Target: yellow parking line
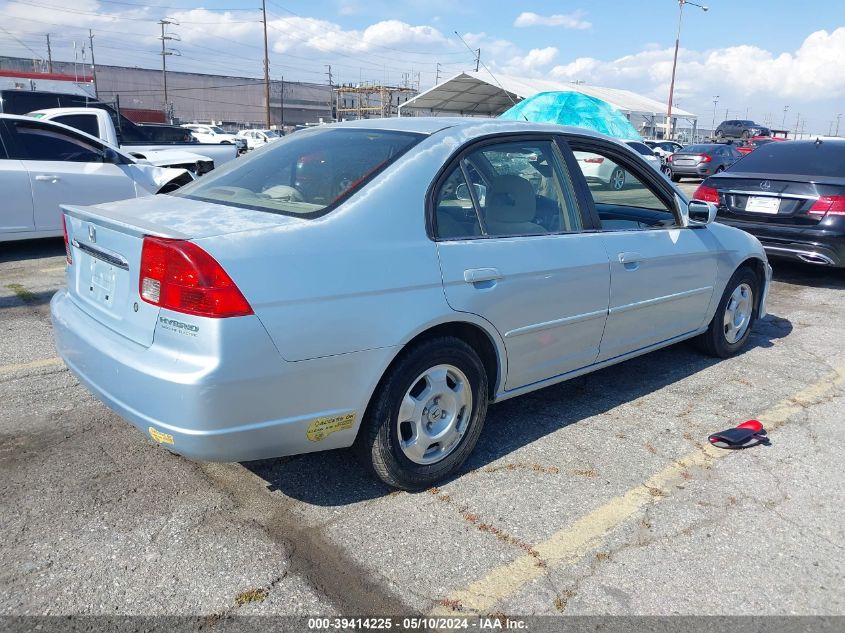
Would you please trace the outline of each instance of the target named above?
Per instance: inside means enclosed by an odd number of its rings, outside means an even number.
[[[648,504],[658,502],[668,488],[683,481],[682,473],[695,466],[703,466],[709,462],[730,455],[730,451],[716,449],[708,444],[702,444],[698,449],[673,462],[644,483],[611,500],[534,547],[545,564],[538,564],[537,556],[525,555],[494,569],[464,589],[452,593],[432,611],[432,615],[448,615],[456,612],[446,604],[460,605],[460,610],[466,612],[489,613],[498,602],[514,593],[531,580],[544,574],[547,567],[569,561],[575,561],[597,546],[609,532],[637,514]],[[759,415],[758,419],[770,430],[776,429],[803,409],[845,382],[845,364],[827,376],[776,404]]]
[[[53,357],[34,361],[27,363],[14,364],[2,366],[0,366],[0,375],[5,374],[17,373],[28,370],[54,366],[58,366],[63,364],[61,358]]]

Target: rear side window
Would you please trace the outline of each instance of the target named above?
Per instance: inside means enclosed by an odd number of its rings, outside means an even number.
[[[805,142],[793,142],[787,141],[764,144],[746,156],[737,166],[736,171],[777,174],[794,174],[810,176],[841,177],[845,174],[845,141]]]
[[[74,115],[64,115],[56,117],[51,120],[82,131],[95,137],[99,137],[99,129],[96,116],[87,114],[78,114]]]
[[[485,145],[463,157],[442,182],[436,193],[435,210],[437,237],[441,239],[453,239],[479,236],[500,237],[520,236],[579,231],[582,227],[580,211],[575,201],[574,189],[569,174],[552,140],[532,140],[507,142]]]
[[[642,143],[636,142],[629,142],[627,144],[641,155],[650,156],[654,154],[649,147]]]
[[[198,200],[294,216],[317,217],[337,206],[426,136],[421,134],[395,131],[337,128],[322,128],[288,136],[255,155],[230,162],[198,180],[182,188],[175,194]]]

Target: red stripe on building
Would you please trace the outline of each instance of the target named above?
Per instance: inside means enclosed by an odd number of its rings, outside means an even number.
[[[74,76],[56,73],[46,73],[26,72],[7,70],[0,70],[0,77],[7,77],[33,79],[49,80],[66,81],[80,83],[89,83],[93,82],[93,77],[85,75]]]

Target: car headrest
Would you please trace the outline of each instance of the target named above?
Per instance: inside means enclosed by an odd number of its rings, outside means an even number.
[[[485,196],[486,216],[488,221],[504,223],[527,222],[533,220],[536,214],[536,200],[533,187],[529,181],[516,175],[504,175],[492,179]]]

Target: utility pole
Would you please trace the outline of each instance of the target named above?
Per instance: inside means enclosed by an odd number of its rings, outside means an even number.
[[[800,111],[797,115],[795,127],[794,136],[797,139],[798,132],[800,120]]]
[[[481,53],[481,49],[479,47],[476,51],[475,69],[475,73],[479,71],[480,57]]]
[[[284,95],[285,85],[284,78],[283,74],[281,78],[280,93],[280,127],[283,133],[284,131]]]
[[[677,33],[676,37],[672,70],[666,120],[666,132],[664,138],[668,140],[672,138],[672,111],[674,95],[674,89],[680,38],[684,5],[689,4],[697,7],[706,13],[709,9],[708,6],[700,5],[690,0],[678,0],[679,9]]]
[[[99,99],[98,94],[98,90],[96,70],[95,60],[94,53],[94,36],[91,29],[89,29],[89,34],[90,48],[92,60],[92,72],[94,84],[95,94],[95,98]]]
[[[51,73],[53,72],[52,57],[51,49],[50,34],[46,34],[46,38],[48,58],[48,72]]]
[[[439,85],[440,81],[441,69],[441,65],[438,61],[436,64],[436,78],[435,85]]]
[[[783,110],[783,114],[782,123],[781,129],[785,129],[785,120],[788,109],[789,109],[789,105],[785,105]]]
[[[330,88],[329,101],[328,100],[329,112],[329,117],[330,121],[333,117],[333,109],[332,107],[334,98],[333,79],[331,66],[332,65],[328,64],[324,66],[328,69],[327,70],[326,74],[328,78],[328,84]]]
[[[268,41],[266,7],[266,0],[262,0],[262,4],[264,45],[264,72],[265,94],[266,122],[267,129],[270,129],[271,125],[270,86],[269,73]]]
[[[161,34],[160,39],[162,43],[161,55],[162,57],[162,75],[163,85],[164,105],[166,116],[171,123],[172,121],[172,114],[168,98],[167,87],[166,62],[167,56],[174,55],[178,55],[178,51],[166,48],[166,42],[172,40],[179,41],[179,37],[173,34],[166,36],[166,26],[174,24],[178,26],[178,22],[173,21],[165,18],[159,21],[161,28]]]
[[[842,115],[843,114],[839,113],[836,118],[836,123],[835,136],[839,136],[839,131],[840,119]]]
[[[713,114],[713,118],[711,128],[711,137],[715,136],[715,132],[716,126],[715,127],[716,110],[719,98],[719,95],[714,95],[713,98],[714,107]]]

